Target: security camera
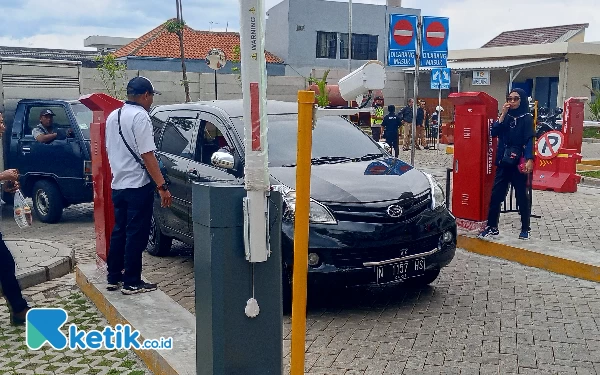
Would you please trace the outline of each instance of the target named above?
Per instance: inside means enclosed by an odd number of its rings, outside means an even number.
[[[386,77],[383,62],[373,60],[366,63],[341,79],[338,84],[340,93],[343,99],[347,101],[351,101],[356,100],[358,96],[369,94],[372,90],[381,90],[385,87]]]

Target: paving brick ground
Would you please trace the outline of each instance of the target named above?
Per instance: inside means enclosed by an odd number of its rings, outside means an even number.
[[[458,250],[454,261],[430,288],[408,289],[402,286],[379,289],[361,288],[340,291],[325,288],[319,293],[310,294],[308,311],[306,372],[310,374],[489,374],[600,374],[600,285]],[[600,242],[597,231],[600,190],[581,186],[576,194],[562,194],[534,191],[534,213],[543,215],[543,219],[534,219],[532,235],[547,240],[550,246],[566,243],[600,250]],[[12,236],[19,234],[74,245],[78,262],[94,261],[93,209],[91,205],[80,205],[66,210],[63,221],[55,225],[36,224],[26,232],[19,232],[4,213],[3,232]],[[193,257],[191,249],[179,244],[173,257],[160,258],[144,255],[144,275],[189,311],[194,312]],[[417,166],[430,169],[441,177],[446,165],[450,165],[452,156],[434,151],[417,151]],[[501,230],[517,234],[518,214],[502,215]],[[289,362],[290,319],[286,316],[284,330],[285,362]],[[600,157],[600,145],[584,145],[584,158]]]
[[[30,351],[25,344],[25,327],[10,327],[8,307],[0,300],[0,374],[11,375],[44,374],[125,375],[141,375],[152,374],[132,351],[84,350],[73,351],[69,350],[58,351],[44,345],[40,351]],[[108,323],[95,307],[79,290],[72,274],[67,276],[32,287],[24,291],[25,296],[32,306],[43,307],[58,307],[63,308],[69,313],[69,319],[63,327],[67,327],[71,323],[76,323],[79,329],[96,329],[101,331]]]

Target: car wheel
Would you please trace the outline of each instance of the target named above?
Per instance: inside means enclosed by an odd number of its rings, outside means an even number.
[[[32,192],[32,199],[35,213],[42,223],[55,223],[59,221],[63,212],[63,198],[57,186],[53,182],[46,180],[40,180],[34,184]]]
[[[440,272],[440,269],[432,270],[427,271],[424,275],[413,278],[410,282],[415,285],[420,285],[422,286],[430,284],[434,281],[436,280],[440,273]]]
[[[161,232],[160,227],[158,223],[155,219],[153,214],[151,219],[151,223],[149,240],[147,248],[148,253],[154,256],[160,257],[164,257],[170,255],[173,238],[165,235]]]
[[[287,314],[291,313],[292,305],[292,268],[284,264],[282,268],[283,269],[282,276],[282,297],[283,313]]]

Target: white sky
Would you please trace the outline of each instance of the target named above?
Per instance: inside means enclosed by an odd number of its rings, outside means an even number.
[[[0,22],[0,45],[51,48],[83,49],[83,39],[91,35],[138,37],[175,15],[175,2],[171,0],[51,0],[0,0],[0,7],[4,16]],[[586,33],[586,41],[600,41],[600,0],[532,0],[510,1],[484,0],[403,0],[403,7],[421,8],[423,15],[450,17],[450,49],[477,48],[503,31],[528,28],[576,23],[590,23]],[[186,23],[196,29],[211,30],[238,30],[238,0],[182,0]],[[385,4],[385,0],[353,0],[362,3]],[[281,0],[265,0],[266,10]]]

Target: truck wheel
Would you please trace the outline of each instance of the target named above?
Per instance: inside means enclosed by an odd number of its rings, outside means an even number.
[[[150,235],[148,244],[147,248],[147,252],[153,256],[162,257],[170,255],[173,238],[165,235],[161,232],[160,227],[158,223],[155,219],[153,214],[151,220],[151,224]]]
[[[45,180],[40,180],[34,184],[32,192],[32,199],[35,213],[40,220],[45,223],[55,223],[59,221],[63,212],[63,198],[57,186],[52,182]]]

